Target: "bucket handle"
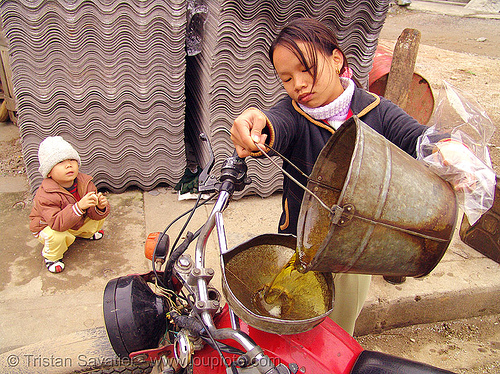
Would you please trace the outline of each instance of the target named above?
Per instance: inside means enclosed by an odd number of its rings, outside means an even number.
[[[320,198],[309,189],[298,181],[286,171],[276,162],[267,154],[266,150],[263,149],[261,145],[254,141],[254,143],[264,156],[268,158],[271,162],[296,184],[305,191],[313,196],[320,204],[323,207],[331,214],[331,220],[333,224],[338,225],[342,217],[345,209],[335,203],[331,208],[326,205]],[[265,146],[276,154],[281,158],[281,159],[289,164],[298,171],[298,172],[309,180],[310,176],[307,175],[289,160],[284,156],[274,149],[268,145]]]

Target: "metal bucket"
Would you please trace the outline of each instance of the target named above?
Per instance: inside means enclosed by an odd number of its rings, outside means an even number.
[[[251,326],[263,331],[280,334],[293,334],[308,331],[323,321],[333,308],[333,281],[331,273],[314,273],[316,284],[305,292],[296,293],[292,301],[297,315],[304,316],[299,319],[281,319],[263,315],[253,303],[252,297],[267,284],[271,283],[274,278],[295,253],[296,243],[296,237],[291,235],[275,234],[264,234],[251,239],[223,254],[221,263],[223,276],[222,281],[222,289],[228,304],[238,316]],[[314,300],[314,308],[310,300]]]
[[[458,214],[458,207],[455,193],[450,185],[419,162],[390,142],[356,117],[350,117],[330,139],[318,157],[308,183],[307,187],[329,207],[334,207],[335,214],[331,214],[309,193],[305,193],[299,216],[298,227],[298,249],[300,261],[304,271],[338,272],[419,277],[428,274],[439,262],[451,241]]]

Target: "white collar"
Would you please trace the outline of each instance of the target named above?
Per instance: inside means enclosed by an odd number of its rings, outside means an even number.
[[[342,94],[333,101],[321,107],[311,108],[305,106],[299,103],[300,108],[309,115],[315,119],[319,120],[336,121],[345,121],[348,114],[355,87],[355,83],[349,78],[339,77],[344,90]]]

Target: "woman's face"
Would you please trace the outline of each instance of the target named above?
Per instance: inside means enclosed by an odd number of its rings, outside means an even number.
[[[343,88],[336,70],[342,67],[343,59],[342,55],[338,50],[334,50],[332,56],[326,56],[317,50],[317,78],[313,87],[313,77],[312,72],[306,70],[306,69],[297,56],[288,48],[282,45],[277,45],[273,53],[273,63],[286,91],[291,98],[301,104],[311,108],[319,107],[327,104],[333,101],[343,92]],[[307,45],[303,42],[297,42],[300,49],[307,59]]]

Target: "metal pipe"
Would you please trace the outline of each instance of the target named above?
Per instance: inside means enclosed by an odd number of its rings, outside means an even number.
[[[247,351],[249,351],[257,346],[256,344],[248,335],[241,331],[230,328],[217,329],[214,324],[212,317],[208,312],[204,311],[201,315],[202,319],[212,335],[215,340],[220,340],[231,339],[236,341],[241,344],[243,348]]]
[[[219,251],[221,256],[226,253],[228,252],[226,235],[225,234],[224,224],[222,212],[218,212],[215,214],[216,226],[218,237]]]
[[[214,207],[208,219],[202,229],[195,248],[195,267],[202,269],[205,267],[205,250],[208,239],[216,223],[221,253],[227,252],[227,245],[222,216],[221,212],[224,210],[230,197],[229,193],[225,191],[221,191]],[[240,331],[232,329],[217,329],[214,324],[211,314],[207,311],[202,311],[201,316],[203,321],[215,339],[221,340],[230,339],[237,341],[243,347],[248,351],[256,347],[255,342],[247,335]],[[198,288],[198,296],[200,301],[208,301],[207,285],[205,279],[199,278],[197,282]]]
[[[215,225],[215,218],[216,214],[223,211],[230,196],[227,192],[221,191],[214,207],[208,219],[202,229],[199,237],[198,238],[195,250],[195,268],[201,269],[205,269],[205,249],[209,236]],[[209,298],[208,299],[207,285],[205,279],[199,278],[197,282],[199,297],[199,301],[208,302]]]
[[[217,329],[212,332],[213,335],[216,340],[222,340],[231,339],[236,341],[241,344],[241,345],[247,352],[253,349],[257,346],[255,342],[247,335],[243,332],[229,328],[224,328],[222,329]]]
[[[236,330],[240,330],[240,322],[239,318],[234,312],[231,308],[229,308],[229,312],[231,324],[232,328]]]

